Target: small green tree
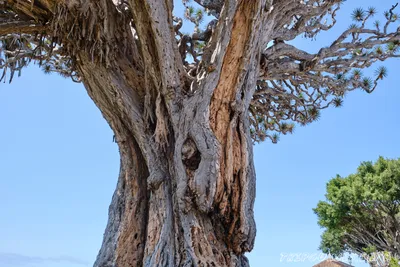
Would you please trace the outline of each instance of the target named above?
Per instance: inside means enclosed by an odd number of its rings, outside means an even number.
[[[373,255],[380,252],[384,255],[390,255],[391,266],[399,258],[400,252],[400,159],[392,160],[381,157],[375,163],[369,162],[363,162],[358,168],[357,172],[346,177],[337,176],[327,183],[326,201],[320,201],[314,211],[318,217],[318,224],[325,229],[322,237],[320,248],[324,253],[329,253],[334,256],[341,256],[344,252],[356,253],[371,262],[370,258],[364,256]]]

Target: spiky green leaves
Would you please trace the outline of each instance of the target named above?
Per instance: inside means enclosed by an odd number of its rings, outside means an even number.
[[[385,11],[384,15],[386,19],[390,21],[390,22],[394,22],[398,20],[399,19],[399,15],[395,13],[389,11]]]
[[[366,15],[366,13],[364,9],[362,8],[356,8],[351,15],[351,16],[354,21],[359,21],[357,22],[363,21]]]
[[[359,69],[354,69],[352,73],[352,78],[356,80],[358,80],[362,78],[362,74],[363,75],[361,70]]]
[[[396,54],[399,50],[400,46],[399,45],[399,41],[397,40],[392,42],[391,42],[387,44],[386,48],[388,53]]]
[[[194,14],[195,10],[193,6],[188,6],[186,9],[185,13],[185,17],[188,19]]]
[[[186,8],[184,15],[185,19],[193,23],[198,27],[200,26],[200,25],[204,20],[204,9],[200,8],[195,9],[193,6],[186,5],[185,4]]]
[[[375,72],[376,77],[377,75],[377,79],[382,79],[386,77],[387,77],[388,73],[387,68],[384,66],[379,67]]]
[[[369,7],[367,11],[368,15],[373,16],[377,13],[377,11],[375,7]]]
[[[289,133],[293,133],[294,125],[295,124],[291,123],[290,123],[285,122],[281,123],[280,127],[280,131],[284,134]]]
[[[197,22],[198,22],[198,24],[202,23],[204,18],[204,14],[202,9],[197,9],[195,13],[195,17]]]
[[[355,49],[352,54],[353,58],[360,56],[364,55],[363,54],[363,49],[361,48],[359,49]]]
[[[44,73],[46,74],[50,74],[52,70],[51,65],[46,64],[45,66],[44,64],[42,68]]]
[[[379,32],[380,30],[380,24],[381,24],[379,20],[378,20],[374,22],[374,26]]]
[[[295,124],[291,122],[284,121],[282,122],[278,122],[274,119],[270,119],[266,115],[262,116],[250,116],[252,123],[252,127],[251,125],[250,132],[252,137],[255,142],[259,142],[263,141],[268,137],[273,143],[277,143],[280,139],[280,134],[286,135],[287,134],[291,134],[294,132]],[[284,111],[280,112],[277,112],[276,117],[280,117],[280,118],[285,116]],[[255,112],[251,106],[250,109],[250,114],[254,114]]]
[[[362,88],[366,91],[368,92],[372,87],[373,86],[373,82],[371,78],[367,77],[365,77],[364,79],[363,77],[362,84]]]
[[[272,143],[276,144],[279,140],[279,134],[275,133],[273,135],[272,133],[271,139]]]
[[[383,55],[384,53],[384,51],[381,46],[378,46],[377,48],[376,46],[375,53],[379,55]]]
[[[351,30],[357,29],[358,27],[358,25],[356,24],[350,24],[348,29]]]
[[[343,106],[343,99],[339,97],[335,97],[332,102],[334,106],[334,107],[338,108],[342,106]]]
[[[315,121],[319,120],[321,115],[320,112],[320,110],[315,107],[312,107],[308,109],[308,113],[310,120]]]

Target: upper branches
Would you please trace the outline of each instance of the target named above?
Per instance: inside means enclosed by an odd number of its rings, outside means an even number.
[[[208,44],[212,34],[217,24],[218,20],[207,15],[207,14],[211,14],[218,18],[219,16],[216,10],[219,12],[222,7],[222,1],[195,1],[202,5],[196,8],[187,0],[182,0],[184,12],[180,18],[177,13],[173,18],[174,22],[174,28],[176,36],[178,48],[185,69],[190,79],[194,80],[201,62],[204,50]],[[191,33],[187,32],[188,26],[193,26],[193,29]],[[213,7],[219,7],[219,9],[214,9],[211,13],[210,8]],[[185,22],[190,22],[191,25],[184,25],[187,27],[183,27]]]
[[[340,8],[340,1],[314,1],[320,4],[312,4],[317,9],[321,9],[323,13],[316,17],[309,14],[303,16],[311,21],[306,22],[300,15],[291,26],[281,30],[282,38],[276,39],[263,53],[261,64],[261,76],[250,109],[253,139],[259,141],[269,138],[274,142],[278,141],[279,137],[278,133],[292,133],[294,126],[293,121],[304,125],[316,120],[320,117],[320,110],[331,106],[340,107],[347,92],[357,89],[361,89],[369,93],[374,91],[379,81],[388,75],[385,67],[381,67],[376,70],[373,77],[363,76],[361,69],[370,67],[373,63],[391,58],[399,57],[400,39],[399,29],[390,30],[397,19],[395,12],[396,4],[385,13],[383,25],[378,21],[370,23],[371,18],[375,16],[377,11],[373,8],[365,9],[358,9],[353,12],[352,17],[355,22],[334,41],[330,46],[322,48],[316,53],[309,53],[284,42],[283,40],[289,40],[302,33],[309,37],[313,37],[318,31],[328,29],[334,24],[336,11]],[[321,20],[328,13],[332,19],[332,24],[321,26]]]
[[[8,34],[4,36],[0,36],[0,42],[1,46],[0,51],[0,67],[3,71],[0,74],[0,81],[8,79],[11,83],[15,73],[21,74],[21,70],[31,62],[33,61],[38,62],[40,66],[42,66],[45,73],[56,72],[65,77],[71,77],[73,81],[79,82],[80,78],[74,68],[72,60],[69,56],[64,54],[62,47],[56,45],[49,41],[45,35],[35,34],[36,35],[26,34]],[[9,77],[5,76],[9,72]]]
[[[81,81],[74,65],[77,55],[83,51],[92,59],[109,65],[111,58],[123,48],[130,34],[129,20],[122,14],[125,2],[107,0],[91,1],[70,1],[62,2],[54,0],[34,0],[26,1],[9,0],[0,2],[0,67],[3,71],[0,75],[0,81],[5,79],[8,73],[10,82],[16,72],[20,73],[22,68],[26,66],[31,62],[37,62],[47,72],[57,72],[64,76],[70,77],[75,81]],[[117,39],[121,40],[119,44],[115,45]]]
[[[51,9],[54,4],[50,1],[14,1],[10,0],[0,2],[0,67],[3,71],[0,75],[0,81],[6,78],[6,74],[9,73],[9,81],[11,81],[15,72],[21,73],[21,69],[30,63],[32,60],[42,62],[47,58],[46,52],[53,49],[44,41],[42,33],[49,27],[45,23],[52,15]]]
[[[218,17],[220,13],[223,6],[224,1],[222,0],[195,0],[196,3],[203,7],[212,14],[217,17]],[[182,1],[186,2],[189,0],[184,0]]]
[[[79,76],[74,66],[82,53],[92,60],[110,66],[117,56],[123,56],[128,62],[146,73],[146,84],[154,84],[156,88],[160,85],[158,69],[179,69],[180,79],[184,87],[178,90],[184,93],[194,88],[201,68],[211,72],[216,69],[202,55],[219,53],[211,50],[213,41],[218,40],[218,36],[214,36],[217,24],[226,20],[222,0],[195,0],[194,9],[187,0],[183,0],[184,15],[172,17],[172,1],[106,0],[77,1],[35,0],[28,1],[0,0],[0,67],[3,71],[0,76],[3,80],[8,72],[10,79],[30,62],[35,61],[42,65],[45,71],[55,71],[79,81]],[[390,7],[381,21],[371,21],[376,14],[376,9],[356,9],[351,16],[355,22],[333,42],[315,53],[302,50],[288,43],[300,35],[314,39],[319,32],[329,30],[335,25],[338,11],[344,0],[290,0],[278,1],[266,0],[263,12],[266,48],[261,52],[260,75],[249,111],[253,140],[259,141],[269,138],[274,142],[278,142],[279,134],[293,133],[294,123],[307,124],[319,118],[321,109],[331,106],[338,107],[342,105],[344,95],[350,91],[361,89],[369,93],[374,91],[379,81],[387,75],[386,67],[379,68],[372,77],[363,76],[362,70],[379,61],[399,57],[400,41],[399,29],[394,24],[399,20],[396,12],[397,4]],[[146,108],[157,94],[146,94]],[[192,23],[192,28],[183,25],[186,21]]]
[[[274,10],[277,14],[277,22],[274,26],[274,34],[272,39],[276,39],[288,41],[294,39],[300,35],[303,35],[308,38],[313,38],[320,32],[330,30],[336,23],[336,18],[337,12],[340,8],[344,0],[316,0],[300,1],[290,0],[289,1],[282,3],[282,5],[277,7],[279,10]]]

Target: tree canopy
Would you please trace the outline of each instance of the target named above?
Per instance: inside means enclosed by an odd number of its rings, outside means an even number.
[[[266,1],[265,9],[267,13],[276,13],[273,29],[262,29],[273,33],[264,44],[260,65],[261,69],[249,110],[251,125],[251,134],[254,141],[259,142],[268,138],[275,143],[279,140],[279,135],[292,133],[296,124],[305,125],[319,119],[321,110],[331,106],[340,107],[347,92],[360,89],[370,93],[375,90],[378,81],[387,76],[387,70],[384,66],[378,67],[372,77],[364,76],[361,69],[368,68],[375,62],[398,56],[400,39],[399,30],[395,24],[399,17],[396,12],[397,4],[388,7],[383,16],[373,20],[379,14],[374,7],[357,9],[350,15],[354,22],[333,42],[313,54],[295,47],[289,42],[300,36],[311,39],[316,37],[318,33],[331,29],[336,23],[336,14],[345,0],[308,0],[306,1],[286,1],[282,6],[274,5],[272,1]],[[20,75],[22,68],[32,61],[38,62],[46,73],[57,72],[76,81],[81,81],[81,76],[75,67],[77,50],[86,49],[94,61],[104,61],[106,65],[116,56],[112,43],[121,37],[128,42],[123,25],[131,26],[136,39],[140,37],[135,29],[138,25],[138,14],[134,12],[135,2],[119,0],[86,1],[82,6],[78,1],[72,1],[38,0],[32,1],[2,0],[0,4],[0,67],[3,71],[1,78],[12,80],[16,71]],[[185,14],[172,16],[176,40],[186,77],[187,92],[192,92],[196,90],[194,81],[201,68],[206,66],[209,72],[216,67],[207,63],[211,37],[222,11],[223,1],[195,0],[199,8],[194,8],[188,0],[183,0]],[[184,21],[195,24],[193,33],[185,33],[181,31]],[[108,20],[105,10],[119,18],[115,21]],[[206,13],[210,16],[207,25],[202,24]],[[74,31],[73,27],[80,27],[80,31]]]
[[[334,256],[340,256],[346,252],[369,255],[376,252],[387,252],[399,259],[400,252],[400,159],[387,159],[380,157],[375,163],[369,162],[362,162],[355,173],[345,177],[337,176],[328,182],[327,186],[326,201],[320,201],[314,211],[317,215],[319,225],[325,229],[322,238],[320,248],[324,253],[328,253]]]

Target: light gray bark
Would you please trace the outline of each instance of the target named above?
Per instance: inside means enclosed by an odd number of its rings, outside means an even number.
[[[174,33],[168,15],[168,2],[150,1],[131,1],[134,8],[133,16],[137,34],[144,37],[136,41],[135,50],[143,61],[142,65],[132,66],[129,59],[119,57],[106,68],[90,61],[84,53],[78,57],[79,69],[88,92],[115,132],[121,155],[121,168],[118,183],[109,211],[109,218],[102,246],[94,266],[249,266],[243,254],[252,249],[256,232],[253,214],[253,207],[255,195],[255,174],[252,156],[252,142],[249,130],[248,109],[258,75],[258,67],[261,54],[260,45],[263,26],[263,1],[255,1],[251,4],[233,1],[226,2],[221,14],[228,19],[217,25],[203,59],[204,64],[212,65],[215,71],[210,71],[206,65],[200,70],[189,91],[184,90],[185,76],[180,73],[180,56],[177,50]],[[225,61],[236,61],[234,65]],[[133,53],[130,57],[138,56]]]

